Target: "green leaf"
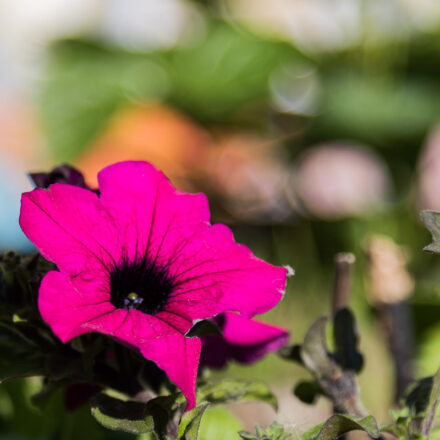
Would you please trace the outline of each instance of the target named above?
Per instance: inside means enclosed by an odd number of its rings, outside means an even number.
[[[284,428],[279,422],[274,422],[266,429],[260,426],[256,426],[256,433],[255,435],[248,432],[243,431],[239,432],[240,437],[244,440],[286,440],[290,438],[292,434],[285,432]]]
[[[222,381],[214,384],[206,384],[198,387],[197,398],[199,402],[206,401],[213,404],[228,403],[242,401],[262,401],[268,403],[276,410],[277,408],[277,400],[275,396],[264,382],[258,381],[248,381],[236,379],[226,379]]]
[[[368,416],[364,418],[360,418],[349,415],[336,414],[332,416],[323,424],[317,426],[301,436],[301,440],[333,440],[346,433],[351,431],[358,430],[364,431],[370,438],[379,439],[381,435],[376,422],[372,416]]]
[[[301,357],[306,367],[315,374],[318,378],[323,377],[335,377],[340,376],[339,368],[338,367],[328,353],[326,338],[326,326],[328,319],[326,316],[320,316],[312,325],[307,332],[302,346],[301,347]]]
[[[100,392],[91,399],[91,410],[92,414],[99,423],[109,429],[122,431],[137,434],[154,433],[154,436],[160,440],[167,440],[169,431],[177,433],[177,426],[174,419],[175,414],[181,409],[181,394],[157,397],[145,403],[133,401],[125,401],[111,397]]]
[[[86,146],[90,144],[96,135],[105,125],[111,116],[118,108],[131,101],[141,101],[162,96],[166,88],[166,75],[161,66],[152,58],[142,54],[133,54],[117,50],[110,50],[98,45],[83,41],[61,41],[52,48],[45,85],[41,97],[41,110],[49,147],[57,161],[69,161],[76,157]]]
[[[317,398],[318,397],[323,394],[323,389],[314,381],[300,381],[295,387],[294,392],[295,396],[303,402],[307,404],[314,404]]]
[[[357,71],[350,72],[346,67],[323,77],[321,115],[318,119],[316,129],[324,131],[327,136],[331,135],[337,137],[341,135],[375,144],[391,146],[399,146],[398,140],[418,139],[422,137],[428,127],[437,121],[440,113],[440,90],[437,82],[424,80],[423,84],[414,77],[405,81],[387,80],[384,76],[376,75],[361,74]]]
[[[0,382],[18,377],[35,376],[44,374],[44,354],[38,345],[25,336],[19,329],[19,325],[7,324],[4,322],[0,322]]]
[[[99,393],[91,400],[91,411],[96,420],[105,427],[109,429],[122,431],[137,434],[153,432],[155,427],[154,419],[152,415],[148,413],[148,409],[146,404],[132,401],[124,401]]]
[[[411,418],[425,413],[426,408],[427,409],[431,392],[433,385],[433,377],[431,376],[418,380],[411,388],[410,386],[410,391],[406,397],[405,402],[406,407],[410,410]]]
[[[165,55],[164,64],[170,77],[171,88],[169,98],[171,102],[199,120],[210,123],[230,121],[245,106],[247,117],[253,107],[268,106],[270,94],[270,77],[275,70],[304,59],[292,46],[278,41],[269,41],[237,29],[226,22],[216,21],[208,24],[206,36],[195,44],[180,48]]]
[[[429,435],[432,428],[440,400],[440,367],[437,372],[433,378],[431,390],[428,401],[425,420],[424,419],[422,430],[422,434]]]
[[[208,408],[205,412],[201,424],[199,434],[200,438],[206,440],[226,440],[238,439],[237,431],[243,429],[243,425],[223,407],[216,406]]]
[[[348,370],[358,372],[360,372],[363,366],[363,355],[357,350],[359,339],[355,318],[351,311],[347,308],[339,309],[335,315],[333,323],[333,332],[335,344],[335,356],[336,360],[343,370]]]
[[[179,440],[199,440],[199,432],[202,418],[205,411],[210,404],[206,402],[198,406],[192,410],[184,414],[180,422],[179,429]]]
[[[427,228],[430,232],[433,238],[433,242],[423,248],[424,251],[433,253],[440,254],[440,213],[433,211],[422,211],[421,216],[422,220]]]

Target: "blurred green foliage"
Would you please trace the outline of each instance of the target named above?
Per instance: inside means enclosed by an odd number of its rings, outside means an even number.
[[[135,54],[84,41],[64,41],[57,44],[53,50],[47,81],[43,89],[41,99],[42,114],[48,136],[48,143],[57,161],[69,161],[87,146],[117,108],[127,102],[147,101],[160,98],[181,109],[198,120],[207,123],[222,123],[231,122],[242,111],[244,118],[249,118],[248,114],[268,106],[268,78],[273,70],[302,57],[294,48],[284,43],[267,41],[235,29],[226,23],[214,22],[207,28],[205,37],[189,45],[164,51]]]

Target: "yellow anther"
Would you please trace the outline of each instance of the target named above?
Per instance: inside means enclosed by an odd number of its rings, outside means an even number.
[[[132,293],[129,293],[127,297],[130,301],[134,301],[138,298],[138,294],[134,292],[130,292]]]

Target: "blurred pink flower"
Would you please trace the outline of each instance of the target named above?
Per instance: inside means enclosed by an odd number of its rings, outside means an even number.
[[[304,205],[308,212],[318,217],[325,218],[339,218],[364,214],[381,206],[389,196],[391,185],[389,172],[383,161],[371,151],[364,147],[356,144],[341,142],[333,142],[315,146],[307,151],[301,159],[293,176],[293,182],[298,196]]]
[[[431,132],[422,151],[421,157],[418,166],[418,174],[419,174],[417,186],[417,208],[422,210],[424,209],[440,211],[440,125],[437,125]]]
[[[210,225],[207,198],[202,194],[188,194],[177,191],[163,174],[147,162],[128,161],[115,164],[98,173],[99,195],[89,190],[68,184],[53,184],[47,189],[36,189],[23,195],[20,218],[21,227],[43,256],[56,264],[59,270],[49,272],[42,281],[39,292],[38,304],[42,316],[63,343],[86,332],[98,332],[109,335],[132,346],[146,358],[155,362],[182,391],[186,397],[189,409],[195,406],[195,385],[201,345],[199,338],[185,336],[195,321],[208,318],[227,311],[239,312],[245,319],[266,311],[279,303],[284,291],[288,269],[273,266],[257,258],[245,246],[235,243],[231,231],[224,224]]]

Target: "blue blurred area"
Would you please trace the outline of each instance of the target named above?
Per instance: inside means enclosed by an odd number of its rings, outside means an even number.
[[[0,157],[0,251],[11,250],[15,250],[23,252],[28,252],[33,251],[34,247],[24,234],[21,229],[18,223],[21,193],[30,189],[30,183],[26,184],[25,177],[21,174],[24,172],[6,159]]]

